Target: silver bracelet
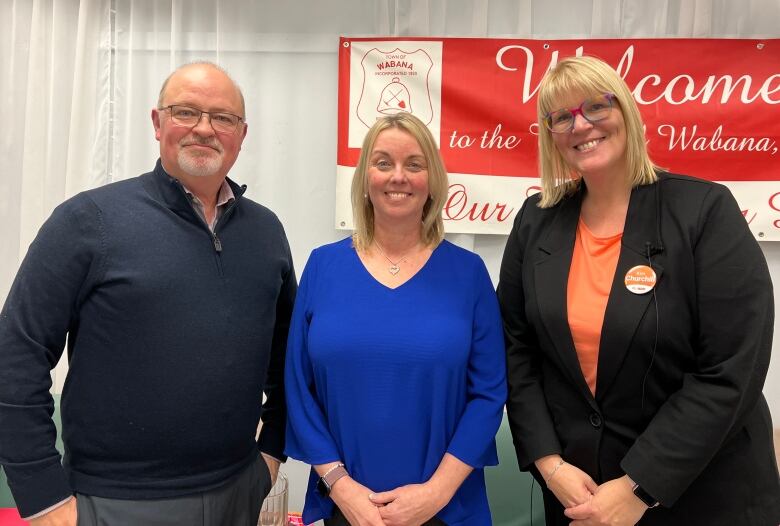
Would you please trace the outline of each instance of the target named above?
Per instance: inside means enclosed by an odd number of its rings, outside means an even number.
[[[548,485],[550,481],[554,476],[561,466],[565,464],[565,461],[561,458],[557,465],[556,465],[545,480],[545,484]]]

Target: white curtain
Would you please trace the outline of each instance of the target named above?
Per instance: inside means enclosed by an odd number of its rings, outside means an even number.
[[[274,209],[285,224],[299,273],[312,248],[345,236],[333,227],[336,154],[337,49],[339,36],[492,36],[528,38],[730,37],[749,38],[780,37],[780,0],[418,0],[262,0],[3,0],[0,4],[0,248],[0,300],[5,298],[19,264],[38,228],[58,203],[82,190],[150,171],[159,150],[153,137],[150,116],[161,82],[176,65],[201,58],[222,64],[244,88],[249,134],[231,177],[249,186],[248,196]],[[506,237],[457,235],[452,240],[481,254],[495,281]],[[776,422],[780,420],[780,358],[775,358],[766,390]],[[780,277],[780,244],[762,243],[774,275]],[[55,390],[61,389],[66,366],[63,362],[55,372]]]

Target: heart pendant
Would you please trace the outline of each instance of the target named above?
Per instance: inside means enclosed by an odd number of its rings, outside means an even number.
[[[400,268],[396,265],[392,265],[394,266],[389,267],[389,271],[392,275],[396,275],[400,270]]]

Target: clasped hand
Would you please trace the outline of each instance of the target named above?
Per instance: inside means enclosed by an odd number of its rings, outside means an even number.
[[[430,520],[444,505],[440,501],[438,493],[433,490],[429,484],[410,484],[386,492],[376,493],[369,496],[372,503],[377,506],[384,523],[388,526],[418,526]]]
[[[440,502],[439,496],[428,484],[413,484],[400,487],[387,492],[373,493],[367,488],[350,477],[343,477],[333,488],[331,497],[352,526],[419,526],[432,518],[443,506]]]
[[[557,470],[547,483],[547,487],[564,507],[570,508],[590,501],[598,486],[588,474],[571,464],[563,463]]]
[[[371,490],[348,476],[344,476],[337,481],[333,486],[330,496],[339,509],[351,526],[386,526],[378,510],[377,506],[372,503],[369,498]]]
[[[578,503],[574,505],[566,505],[565,515],[573,520],[571,526],[633,526],[640,520],[647,508],[645,504],[633,494],[631,481],[626,475],[617,479],[610,480],[595,488],[592,497],[585,502]]]

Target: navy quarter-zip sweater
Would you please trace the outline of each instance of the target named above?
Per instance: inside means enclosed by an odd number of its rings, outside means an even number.
[[[236,198],[216,224],[213,234],[192,208],[180,183],[165,172],[159,161],[153,172],[78,194],[55,209],[28,250],[0,316],[0,459],[21,515],[30,516],[75,492],[111,498],[152,499],[201,492],[220,485],[255,459],[258,449],[278,458],[283,458],[286,411],[283,389],[284,352],[296,286],[291,254],[282,226],[272,211],[242,196],[245,189],[228,180]],[[62,395],[64,462],[56,451],[50,374],[61,354],[67,337],[69,370]],[[264,422],[259,442],[254,439],[261,415]],[[268,398],[261,408],[263,390]]]

